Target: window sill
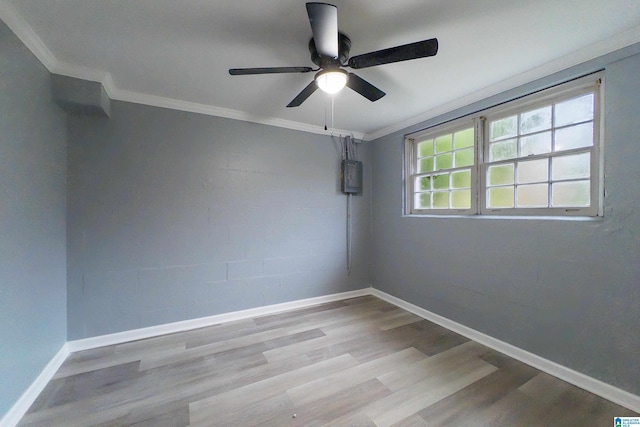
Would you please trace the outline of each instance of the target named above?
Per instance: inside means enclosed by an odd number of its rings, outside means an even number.
[[[605,218],[602,216],[591,217],[581,216],[542,216],[520,215],[467,215],[445,214],[441,215],[423,214],[403,214],[402,218],[436,218],[481,220],[527,220],[550,221],[563,221],[586,222],[602,222]]]

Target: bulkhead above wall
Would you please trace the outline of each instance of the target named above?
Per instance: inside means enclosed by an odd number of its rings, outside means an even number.
[[[104,88],[102,83],[75,78],[57,74],[51,74],[52,97],[56,104],[68,113],[110,117],[111,107],[111,101]]]

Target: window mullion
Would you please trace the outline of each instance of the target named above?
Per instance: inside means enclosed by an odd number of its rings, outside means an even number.
[[[477,185],[476,192],[476,209],[478,214],[482,214],[486,204],[486,170],[484,161],[485,157],[488,158],[488,151],[489,147],[486,117],[480,116],[477,121],[477,131],[478,139],[477,150],[476,179],[475,181]]]
[[[547,206],[551,207],[552,205],[552,170],[551,171],[552,166],[551,157],[549,156],[547,160],[547,185],[548,189],[547,192]]]

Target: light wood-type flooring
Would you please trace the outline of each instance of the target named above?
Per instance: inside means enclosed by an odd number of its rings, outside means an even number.
[[[254,425],[287,426],[612,426],[614,416],[639,416],[633,412],[474,342],[372,296],[366,296],[283,313],[234,322],[71,354],[21,421],[20,426],[250,426]]]

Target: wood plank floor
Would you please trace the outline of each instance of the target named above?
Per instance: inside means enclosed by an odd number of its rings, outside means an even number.
[[[74,353],[64,363],[21,421],[20,426],[296,426],[539,426],[612,426],[613,416],[639,416],[633,412],[546,374],[371,296],[366,296],[279,314],[238,321],[175,334]]]

